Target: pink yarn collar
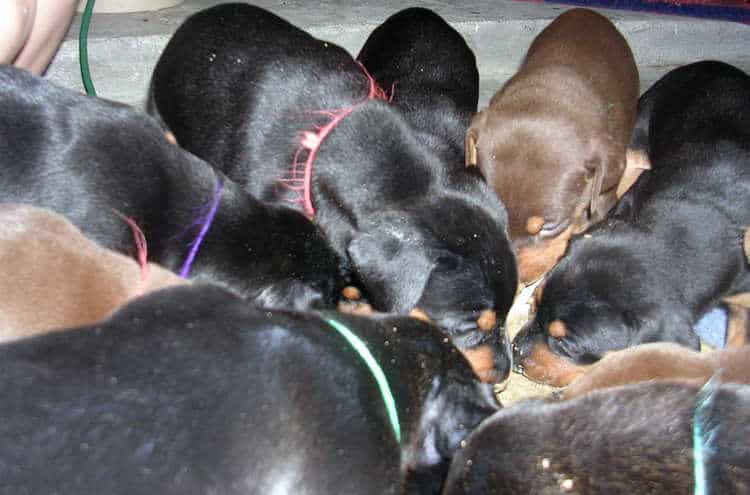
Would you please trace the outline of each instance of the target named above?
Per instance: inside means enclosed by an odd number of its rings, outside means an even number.
[[[296,197],[288,201],[296,203],[302,203],[306,214],[311,219],[315,217],[315,210],[312,203],[312,176],[314,160],[323,142],[336,126],[357,108],[369,100],[376,100],[391,101],[393,97],[393,88],[389,97],[383,89],[379,87],[374,79],[367,70],[359,61],[355,61],[367,78],[369,85],[368,95],[362,100],[349,107],[333,110],[319,110],[311,113],[324,116],[330,119],[327,123],[321,126],[315,126],[313,130],[305,130],[300,133],[298,147],[295,153],[288,175],[278,181],[285,187],[295,193]]]

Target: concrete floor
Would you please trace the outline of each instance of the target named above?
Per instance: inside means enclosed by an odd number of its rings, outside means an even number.
[[[477,56],[481,79],[480,106],[513,74],[534,36],[547,24],[569,6],[507,0],[469,0],[461,3],[442,1],[418,1],[406,4],[396,0],[372,2],[257,0],[255,4],[268,9],[318,37],[339,44],[356,55],[372,29],[393,13],[408,6],[421,6],[433,9],[449,21],[465,38]],[[219,0],[187,0],[178,7],[150,13],[94,15],[89,36],[89,54],[92,78],[100,96],[140,106],[144,100],[150,74],[159,54],[171,35],[188,15],[203,8],[223,2]],[[703,59],[720,59],[750,72],[750,27],[736,23],[598,9],[613,20],[629,41],[640,69],[643,90],[667,71],[679,65]],[[80,17],[77,16],[59,53],[48,72],[48,77],[64,86],[82,91],[78,61],[78,36]]]

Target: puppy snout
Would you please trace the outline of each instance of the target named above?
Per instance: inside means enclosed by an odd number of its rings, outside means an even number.
[[[509,342],[505,334],[505,329],[497,325],[492,331],[488,338],[483,339],[481,343],[462,349],[463,354],[467,359],[472,368],[481,381],[487,383],[499,383],[506,379],[509,375],[512,367],[512,354]]]

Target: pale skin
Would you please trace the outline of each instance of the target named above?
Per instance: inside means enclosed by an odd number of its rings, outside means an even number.
[[[0,63],[14,65],[38,75],[42,74],[47,68],[58,49],[63,39],[75,12],[77,0],[0,0]]]

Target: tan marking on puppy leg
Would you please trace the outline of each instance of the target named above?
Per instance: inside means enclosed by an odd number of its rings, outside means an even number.
[[[165,130],[164,135],[167,141],[174,145],[178,145],[176,138],[172,132],[170,131],[166,131]]]
[[[346,286],[342,291],[342,295],[345,299],[350,300],[357,300],[361,299],[361,291],[357,287],[351,286]]]
[[[495,326],[497,322],[497,316],[495,311],[487,309],[481,312],[479,317],[477,320],[477,324],[480,330],[485,331],[491,331]]]
[[[530,354],[520,363],[523,368],[523,374],[528,378],[537,382],[559,387],[566,386],[579,376],[586,372],[588,366],[578,365],[567,359],[557,355],[552,352],[546,344],[538,343],[533,346]]]
[[[492,350],[489,345],[483,345],[476,347],[462,350],[462,352],[468,361],[477,377],[484,383],[491,383],[493,379],[494,369],[494,355]]]
[[[626,153],[626,166],[621,179],[616,190],[616,197],[619,199],[629,190],[643,172],[643,171],[651,169],[650,160],[644,151],[628,149]]]
[[[554,338],[564,338],[567,334],[567,329],[564,323],[560,320],[554,320],[548,324],[547,330],[550,336]]]
[[[729,305],[733,305],[748,308],[750,308],[750,293],[741,293],[737,294],[723,298],[722,300]]]
[[[726,347],[731,348],[744,346],[748,344],[748,331],[750,323],[749,310],[745,307],[733,304],[727,305],[729,312],[727,331]]]
[[[431,321],[427,314],[419,308],[415,308],[410,311],[409,316],[416,319],[429,323]]]
[[[371,316],[375,314],[375,312],[371,305],[367,303],[360,303],[352,301],[339,301],[337,308],[338,312],[346,314],[351,314],[359,316]]]
[[[539,216],[532,216],[527,219],[526,224],[526,229],[529,234],[534,235],[538,234],[544,226],[545,222],[544,218]]]

